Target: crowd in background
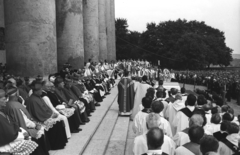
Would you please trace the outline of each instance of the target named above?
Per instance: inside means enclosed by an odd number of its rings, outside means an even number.
[[[240,105],[240,71],[236,70],[213,70],[209,71],[174,71],[176,80],[181,83],[206,86],[209,92],[218,94],[218,95],[226,97],[227,101],[230,102],[232,98],[233,99],[237,100],[237,104]]]

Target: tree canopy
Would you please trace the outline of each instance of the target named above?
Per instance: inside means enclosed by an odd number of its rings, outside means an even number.
[[[141,33],[137,32],[128,30],[128,25],[126,19],[117,19],[116,22],[117,59],[145,59],[156,63],[158,59],[161,60],[161,66],[177,69],[199,69],[213,65],[228,66],[232,60],[232,49],[226,46],[224,32],[207,25],[204,22],[183,20],[179,19],[175,21],[170,21],[160,22],[159,24],[153,23],[147,23],[147,30]]]

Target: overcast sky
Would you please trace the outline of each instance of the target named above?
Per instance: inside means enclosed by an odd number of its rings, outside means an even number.
[[[175,20],[179,18],[188,20],[192,20],[205,21],[206,24],[225,32],[226,41],[227,45],[234,50],[233,53],[240,54],[240,0],[115,0],[116,8],[116,18],[123,18],[127,19],[130,30],[135,30],[141,32],[146,30],[146,23],[153,22],[159,23],[160,21]]]

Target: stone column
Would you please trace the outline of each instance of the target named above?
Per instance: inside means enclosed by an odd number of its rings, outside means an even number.
[[[78,69],[84,66],[84,54],[83,33],[83,26],[82,5],[82,0],[56,0],[56,9],[57,25],[56,30],[57,28],[57,51],[58,69],[62,69],[63,65],[67,62],[71,64],[73,68]]]
[[[106,11],[106,0],[99,0],[99,19],[98,17],[99,21],[99,60],[105,61],[103,60],[107,59],[107,42],[106,25],[106,15],[105,17]]]
[[[56,38],[56,25],[55,0],[4,0],[4,6],[6,34],[6,45],[7,67],[10,73],[15,74],[22,76],[32,76],[40,75],[44,76],[57,71],[57,61]]]
[[[6,55],[4,41],[5,43],[5,36],[4,38],[5,30],[4,15],[4,11],[3,0],[0,0],[0,63],[1,63],[5,64],[6,62]]]
[[[113,48],[112,43],[112,24],[111,20],[112,22],[111,17],[111,0],[106,0],[106,21],[107,37],[107,60],[109,61],[111,60],[112,46]]]
[[[98,62],[99,60],[99,31],[98,12],[98,0],[83,0],[83,16],[84,40],[84,56],[85,62],[88,62],[88,59],[92,59],[93,62]]]
[[[111,34],[112,32],[111,36],[112,34],[112,47],[111,58],[110,62],[112,60],[116,60],[116,39],[115,24],[115,0],[111,0],[111,15],[112,29]]]

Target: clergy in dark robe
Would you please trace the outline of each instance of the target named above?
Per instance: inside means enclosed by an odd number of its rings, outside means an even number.
[[[131,113],[134,103],[134,84],[132,80],[128,77],[129,75],[129,71],[125,70],[124,75],[124,76],[120,81],[118,85],[118,96],[119,114],[122,115],[131,115]]]
[[[79,98],[79,100],[83,102],[86,108],[86,111],[88,115],[91,115],[89,114],[95,110],[95,106],[93,102],[89,101],[83,97],[83,95],[80,90],[79,90],[77,86],[75,86],[72,82],[71,85],[71,89],[74,94]]]
[[[63,91],[67,99],[70,100],[70,98],[75,105],[76,102],[80,102],[79,98],[75,95],[71,89],[71,83],[70,83],[67,81],[65,81],[65,85],[63,89]],[[80,109],[81,111],[81,115],[80,115],[82,120],[85,122],[89,122],[90,121],[88,117],[86,112],[86,107],[82,107],[85,108],[85,110]]]
[[[59,100],[57,95],[54,93],[55,89],[54,85],[51,82],[47,82],[46,85],[47,89],[44,91],[46,91],[45,94],[46,95],[48,96],[53,106],[56,107],[59,105],[62,105],[61,101]],[[78,117],[81,117],[77,115],[79,114],[74,111],[74,114],[72,116],[68,117],[69,126],[70,126],[71,133],[76,133],[82,130],[83,129],[79,129],[79,128],[81,122]]]
[[[54,81],[54,83],[55,87],[54,92],[62,104],[66,106],[64,107],[70,107],[72,106],[68,105],[70,101],[69,98],[68,100],[63,90],[64,88],[64,83],[62,78],[61,77],[57,77]],[[76,117],[75,120],[76,121],[80,121],[78,122],[83,125],[85,124],[81,118],[81,115],[80,110],[78,106],[73,107],[75,108],[75,111],[74,112],[77,117],[78,115],[78,120],[77,119]]]
[[[28,155],[32,153],[34,155],[36,155],[32,152],[37,148],[38,145],[34,142],[30,140],[28,140],[29,135],[27,133],[24,129],[20,129],[18,125],[12,120],[10,119],[8,115],[6,115],[5,110],[6,103],[7,101],[5,95],[5,91],[1,89],[0,90],[0,138],[0,154],[8,154],[6,155],[13,154],[23,154]]]
[[[84,83],[85,86],[89,93],[90,92],[92,95],[93,93],[94,99],[98,102],[102,102],[103,100],[101,96],[99,91],[96,90],[94,85],[89,81],[91,80],[86,80]]]
[[[54,121],[54,118],[57,118],[57,115],[54,113],[52,111],[46,104],[42,98],[41,96],[42,94],[42,89],[43,83],[39,81],[36,80],[32,82],[33,93],[26,101],[27,110],[28,110],[30,114],[36,121],[44,124],[46,122],[50,120]],[[67,140],[67,138],[64,126],[63,125],[63,121],[56,121],[52,128],[48,128],[50,129],[47,131],[46,130],[46,135],[49,139],[50,145],[52,150],[62,149],[66,146]]]
[[[5,108],[5,111],[6,113],[10,118],[12,120],[20,127],[21,127],[27,131],[32,138],[39,146],[34,152],[34,154],[43,155],[47,155],[49,154],[48,151],[49,146],[47,146],[48,142],[45,141],[44,132],[44,128],[40,125],[37,124],[33,122],[33,118],[30,115],[26,109],[22,104],[18,102],[18,98],[17,93],[18,95],[18,89],[16,88],[10,88],[12,89],[8,89],[7,93],[9,97],[9,100]]]

